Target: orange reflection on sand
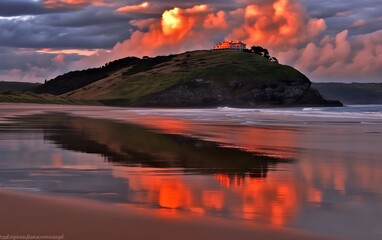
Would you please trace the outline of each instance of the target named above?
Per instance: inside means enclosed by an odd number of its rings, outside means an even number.
[[[56,168],[62,168],[63,166],[62,159],[62,155],[59,153],[54,153],[52,157],[53,165]]]
[[[293,182],[289,182],[281,183],[266,181],[253,181],[246,185],[243,191],[244,195],[244,201],[250,202],[258,208],[261,216],[268,222],[276,226],[282,226],[286,224],[288,220],[288,218],[295,214],[298,208],[297,195],[296,187]]]
[[[381,193],[380,183],[382,182],[381,167],[375,165],[375,160],[369,158],[363,154],[358,155],[351,153],[347,155],[340,154],[336,151],[326,151],[324,152],[318,152],[315,154],[303,154],[301,158],[305,161],[299,161],[299,166],[301,174],[304,178],[306,198],[308,202],[315,203],[321,203],[324,199],[324,190],[327,189],[334,190],[345,196],[350,196],[358,201],[360,200],[359,196],[355,196],[357,193],[349,191],[348,187],[354,185],[360,188],[365,189],[370,192],[374,192]],[[333,164],[332,159],[336,160],[336,164]],[[362,161],[357,160],[362,158]]]
[[[191,200],[191,195],[184,185],[179,182],[162,182],[159,187],[159,197],[158,202],[161,207],[163,207],[173,209],[184,207],[188,207],[191,206],[192,201]]]
[[[268,180],[247,177],[239,178],[236,176],[229,176],[222,174],[215,174],[214,177],[221,185],[233,191],[242,198],[242,219],[255,220],[260,218],[264,221],[276,226],[284,226],[287,222],[289,217],[290,217],[297,211],[298,207],[297,188],[295,183],[292,179],[287,182],[268,181]]]
[[[202,195],[203,202],[203,206],[207,208],[218,209],[222,209],[224,205],[224,192],[222,191],[204,191]]]
[[[147,174],[133,174],[126,172],[124,168],[116,167],[113,176],[126,179],[130,189],[134,194],[134,202],[155,204],[161,210],[156,212],[161,216],[166,217],[187,217],[181,213],[191,212],[197,214],[205,214],[210,211],[223,213],[232,215],[236,218],[259,221],[268,223],[274,226],[285,226],[298,210],[298,205],[297,188],[293,179],[287,182],[283,182],[246,177],[234,176],[230,176],[223,174],[215,174],[213,176],[221,186],[217,188],[214,184],[210,187],[191,182],[185,181],[182,176],[177,175],[173,176],[158,176]],[[241,211],[237,211],[238,207]]]
[[[267,180],[235,175],[229,175],[221,173],[216,173],[211,176],[219,183],[220,187],[208,187],[185,181],[182,176],[178,175],[165,176],[148,174],[132,174],[126,173],[124,168],[113,167],[115,176],[126,179],[129,184],[129,188],[134,194],[134,202],[143,203],[161,207],[161,216],[173,216],[187,211],[199,214],[204,214],[209,211],[221,211],[239,218],[251,220],[259,220],[277,226],[284,226],[290,217],[298,210],[297,185],[293,178],[289,178],[285,181],[269,181],[269,175]],[[137,119],[132,118],[128,120],[168,134],[200,136],[206,140],[222,143],[229,143],[242,149],[253,152],[259,152],[274,156],[281,156],[287,158],[293,157],[293,153],[282,150],[291,148],[295,145],[296,137],[292,130],[259,128],[244,126],[229,126],[176,119],[158,116],[139,116]],[[237,208],[242,209],[238,213]],[[149,167],[144,169],[150,171]],[[233,205],[231,201],[235,201]]]
[[[192,132],[192,124],[187,121],[183,120],[169,118],[157,116],[140,116],[140,124],[142,124],[146,126],[151,128],[160,130],[165,133],[172,134],[186,134]]]
[[[135,199],[137,202],[152,203],[157,205],[162,208],[159,213],[164,216],[174,216],[178,214],[177,209],[187,209],[199,213],[203,212],[198,206],[194,204],[193,194],[191,190],[182,180],[181,176],[170,176],[162,177],[164,176],[147,175],[141,174],[137,175],[126,172],[124,167],[114,167],[113,176],[126,179],[129,184],[130,189],[138,193]],[[152,169],[146,169],[149,171]]]
[[[322,201],[323,196],[322,192],[319,189],[311,188],[309,190],[308,188],[307,195],[307,200],[312,203],[320,204]]]
[[[233,187],[237,187],[241,185],[243,182],[244,178],[240,177],[235,175],[236,176],[231,177],[225,174],[213,174],[214,178],[223,186],[227,188]]]

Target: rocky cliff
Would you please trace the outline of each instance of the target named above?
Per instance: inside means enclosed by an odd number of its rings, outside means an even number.
[[[306,82],[290,81],[268,84],[264,84],[258,87],[239,93],[239,91],[246,86],[240,80],[230,81],[226,87],[221,87],[212,80],[199,79],[195,79],[182,82],[170,88],[155,94],[150,95],[131,104],[137,106],[160,107],[207,107],[220,106],[243,107],[259,107],[276,106],[280,105],[285,106],[303,106],[307,105],[328,106],[342,106],[338,101],[329,101],[324,99],[317,90],[310,89],[310,83]],[[111,104],[124,105],[124,101],[113,100],[110,101],[106,100],[102,101],[106,104]]]

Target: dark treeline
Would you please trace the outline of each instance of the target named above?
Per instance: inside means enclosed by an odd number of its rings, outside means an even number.
[[[41,85],[42,84],[37,83],[21,82],[20,82],[1,81],[0,82],[0,91],[32,91]]]
[[[274,57],[270,56],[269,50],[264,48],[260,46],[253,46],[249,49],[244,50],[244,52],[252,53],[257,54],[271,61],[272,62],[279,63],[278,59]]]

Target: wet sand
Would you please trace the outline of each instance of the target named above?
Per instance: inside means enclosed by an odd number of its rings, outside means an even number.
[[[218,239],[222,240],[229,239],[281,239],[285,240],[292,239],[327,239],[301,232],[283,229],[249,226],[232,221],[227,221],[202,217],[176,218],[165,218],[155,215],[150,215],[149,210],[135,210],[127,208],[122,209],[115,206],[84,200],[54,197],[11,192],[1,190],[0,195],[0,235],[45,235],[64,236],[67,240],[98,239],[127,239],[131,240],[173,239]]]
[[[287,171],[272,172],[265,182],[257,179],[247,179],[244,185],[225,185],[230,179],[220,174],[212,176],[222,185],[226,186],[228,191],[243,192],[243,198],[239,203],[259,206],[264,216],[271,217],[270,212],[262,210],[276,209],[275,214],[286,218],[274,218],[279,225],[260,225],[264,222],[240,221],[186,214],[170,216],[161,214],[159,210],[133,207],[129,204],[120,205],[59,197],[50,197],[20,193],[0,191],[0,235],[9,234],[26,235],[64,235],[67,239],[194,239],[324,239],[309,233],[336,235],[329,232],[333,229],[345,232],[342,236],[356,236],[348,239],[361,239],[353,233],[362,229],[367,239],[378,239],[379,227],[378,207],[369,203],[378,203],[380,176],[379,151],[380,129],[379,124],[362,124],[355,127],[353,119],[327,117],[316,122],[317,117],[284,116],[269,124],[268,119],[275,119],[268,114],[259,114],[253,119],[264,120],[257,126],[241,124],[230,119],[216,122],[172,116],[154,115],[146,110],[96,106],[79,106],[20,104],[0,104],[0,122],[7,122],[9,117],[50,112],[62,112],[79,117],[87,117],[86,121],[69,121],[70,129],[87,134],[88,139],[100,146],[106,146],[115,153],[120,153],[124,145],[118,143],[131,143],[121,136],[130,136],[125,128],[116,134],[113,127],[109,128],[102,123],[95,123],[103,119],[140,125],[156,132],[186,136],[213,142],[225,146],[243,149],[249,152],[261,152],[270,157],[279,157],[283,159],[297,159],[296,164],[283,166]],[[123,168],[114,167],[116,177],[126,180],[134,188],[142,190],[139,176],[124,175]],[[179,204],[179,212],[183,214],[188,205],[175,201],[176,208],[172,209],[171,202],[161,205],[166,212],[176,211]],[[154,153],[158,142],[169,143],[151,135],[139,140],[151,139],[152,148],[142,149]],[[366,207],[374,208],[374,214],[367,215],[368,221],[360,225],[357,216],[368,211]],[[293,216],[296,225],[285,223],[289,216]],[[328,189],[332,192],[339,192],[338,197],[327,194]],[[258,191],[253,193],[253,183],[259,187]],[[170,191],[168,195],[173,201],[175,193]],[[273,202],[269,193],[276,194]],[[157,183],[156,177],[147,181]],[[292,202],[285,201],[285,193]],[[153,189],[153,193],[160,193],[157,188]],[[9,141],[9,136],[5,135],[4,140]],[[185,192],[179,191],[180,196],[184,196]],[[249,208],[248,213],[257,212]],[[308,233],[298,230],[293,229],[305,229]],[[74,136],[69,136],[66,140],[71,140]],[[27,162],[33,162],[29,156]],[[174,183],[172,177],[168,182]],[[270,207],[272,202],[276,208]],[[231,207],[232,203],[226,203]]]

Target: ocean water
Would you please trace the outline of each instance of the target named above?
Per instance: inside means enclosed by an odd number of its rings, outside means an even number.
[[[171,117],[194,120],[215,121],[231,121],[246,125],[269,124],[280,124],[285,125],[291,121],[296,124],[315,122],[317,123],[322,122],[348,122],[371,123],[375,123],[380,124],[382,121],[382,105],[350,105],[352,106],[338,107],[327,107],[285,108],[252,109],[240,108],[221,107],[216,109],[147,109],[125,110],[116,110],[119,111],[127,111],[145,115],[153,115]]]
[[[71,107],[47,109],[35,107],[29,116],[25,112],[30,106],[12,111],[24,112],[22,116],[9,117],[9,108],[0,105],[0,187],[13,190],[91,199],[122,207],[145,208],[165,218],[198,215],[241,221],[246,224],[262,224],[278,227],[286,227],[346,239],[382,239],[382,147],[382,106],[351,106],[340,108],[237,109],[227,107],[212,109],[140,109]]]

